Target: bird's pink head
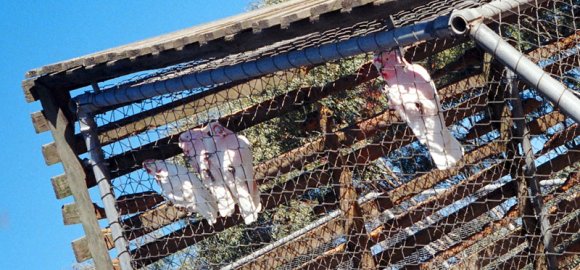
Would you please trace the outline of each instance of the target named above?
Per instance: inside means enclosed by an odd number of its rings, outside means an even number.
[[[400,55],[400,51],[398,50],[393,50],[388,52],[384,52],[380,54],[380,59],[381,63],[383,66],[383,68],[388,67],[401,66],[405,66],[407,63],[403,57],[404,56]]]
[[[212,122],[208,124],[209,132],[210,132],[212,136],[224,137],[229,134],[233,134],[233,132],[228,129],[224,127],[218,122]]]
[[[203,139],[203,133],[201,128],[196,128],[184,132],[180,134],[179,139],[179,144],[178,142],[179,147],[183,149],[183,150],[187,155],[191,149],[194,141]]]

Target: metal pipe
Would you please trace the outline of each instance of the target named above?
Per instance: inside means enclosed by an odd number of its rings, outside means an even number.
[[[156,96],[185,90],[210,86],[264,75],[287,69],[323,63],[374,51],[383,51],[398,47],[411,45],[417,42],[447,37],[454,34],[461,35],[467,30],[467,25],[460,25],[466,22],[473,21],[476,17],[489,18],[494,18],[505,12],[516,9],[522,5],[533,3],[538,4],[547,0],[503,0],[486,4],[478,8],[463,10],[458,15],[445,15],[431,20],[397,28],[387,31],[379,32],[335,43],[293,51],[238,64],[186,75],[179,77],[141,85],[116,87],[105,89],[100,92],[82,94],[74,98],[74,103],[88,108],[85,109],[93,112],[106,107],[138,101]]]
[[[559,81],[553,78],[538,66],[504,40],[492,30],[482,23],[476,23],[470,26],[469,34],[475,41],[478,45],[491,54],[500,62],[514,72],[523,81],[529,86],[534,88],[556,105],[563,113],[572,118],[575,122],[580,123],[580,99],[571,91]]]
[[[535,219],[536,226],[540,226],[540,236],[544,249],[543,251],[546,258],[547,269],[552,270],[558,269],[558,263],[554,251],[550,222],[548,218],[547,208],[544,205],[539,182],[535,176],[536,172],[535,159],[530,138],[530,134],[526,124],[524,111],[519,92],[517,78],[511,70],[507,69],[508,86],[511,93],[513,120],[515,127],[513,136],[521,138],[522,152],[522,157],[525,162],[525,167],[522,180],[527,188],[527,192],[534,209],[535,217],[527,217]],[[526,228],[530,233],[536,228]],[[527,235],[527,237],[537,237],[532,235]]]
[[[116,200],[110,183],[110,179],[107,166],[103,163],[104,159],[100,144],[96,130],[96,124],[91,114],[85,111],[79,111],[78,115],[80,126],[80,130],[85,141],[90,158],[89,163],[92,167],[93,172],[98,185],[111,232],[118,255],[120,266],[122,270],[132,270],[128,241],[124,237],[122,227],[120,223],[119,216],[116,206]]]
[[[160,95],[191,89],[210,86],[254,77],[268,74],[283,70],[328,62],[369,52],[388,50],[394,47],[410,45],[417,42],[451,35],[449,24],[449,16],[442,16],[432,20],[398,28],[388,31],[379,32],[335,43],[323,45],[285,53],[252,61],[186,75],[179,77],[141,85],[105,89],[97,93],[85,93],[74,98],[74,103],[85,107],[92,112],[110,106],[138,101]]]

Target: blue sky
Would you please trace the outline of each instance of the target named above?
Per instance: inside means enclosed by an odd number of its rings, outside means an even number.
[[[62,205],[71,200],[56,200],[49,178],[63,172],[61,165],[45,166],[40,149],[42,145],[52,141],[50,133],[35,134],[29,114],[40,109],[39,103],[26,103],[21,88],[21,82],[27,70],[181,29],[244,12],[249,6],[250,0],[130,1],[18,1],[0,0],[0,33],[2,37],[0,44],[0,85],[3,95],[3,104],[0,108],[0,123],[3,129],[0,133],[0,140],[4,149],[0,154],[0,178],[2,182],[2,191],[0,197],[0,269],[71,269],[75,262],[70,242],[84,234],[80,225],[63,226],[60,210]]]

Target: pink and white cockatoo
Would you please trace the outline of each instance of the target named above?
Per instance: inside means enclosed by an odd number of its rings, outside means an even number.
[[[165,196],[176,206],[185,208],[190,213],[196,212],[202,215],[210,224],[214,224],[218,218],[217,207],[215,201],[197,176],[193,173],[189,172],[187,168],[181,165],[168,162],[161,160],[147,160],[143,162],[143,167],[150,175],[154,176],[161,188]]]
[[[389,52],[382,52],[375,55],[374,63],[387,84],[383,90],[388,96],[389,107],[394,108],[411,129],[422,144],[426,145],[438,169],[442,170],[454,166],[462,157],[464,153],[463,147],[450,133],[445,124],[436,88],[429,74],[425,68],[416,64],[410,64],[404,59],[399,50],[394,50]]]
[[[189,163],[199,174],[203,183],[207,186],[213,196],[213,201],[217,203],[219,213],[223,217],[231,216],[235,210],[235,201],[231,193],[229,188],[225,183],[223,177],[222,162],[218,157],[216,144],[209,131],[209,127],[202,128],[197,128],[181,133],[179,139],[179,146],[187,157],[189,157]]]
[[[234,133],[217,122],[211,122],[208,126],[216,144],[218,157],[222,163],[224,179],[234,197],[246,224],[252,223],[257,219],[262,207],[260,197],[260,191],[253,177],[253,157],[250,143],[246,137]]]

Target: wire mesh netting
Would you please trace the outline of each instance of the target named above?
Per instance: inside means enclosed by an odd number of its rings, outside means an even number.
[[[572,269],[580,265],[580,239],[578,126],[542,96],[465,37],[420,43],[406,48],[403,58],[425,68],[430,75],[424,85],[435,85],[438,97],[426,98],[438,106],[430,118],[426,118],[425,107],[417,106],[422,116],[414,120],[406,105],[393,103],[397,97],[387,93],[398,85],[418,87],[417,78],[393,83],[383,69],[378,73],[373,53],[330,62],[283,71],[260,77],[165,95],[102,110],[96,117],[99,135],[110,174],[124,236],[129,242],[133,267],[149,269],[212,269],[216,268],[273,269],[399,269],[420,267],[426,269],[534,269],[549,260],[556,261],[561,269]],[[578,92],[580,83],[577,25],[580,0],[562,0],[522,6],[490,21],[487,25],[570,89]],[[304,36],[222,59],[205,59],[172,67],[125,81],[114,86],[139,85],[337,41],[410,24],[450,12],[454,8],[475,8],[490,1],[449,1],[434,1],[423,7],[392,14],[392,20],[365,21],[349,27]],[[459,160],[446,162],[436,155],[437,138],[428,131],[437,128],[426,122],[441,121],[439,126],[461,144],[462,154]],[[419,128],[413,121],[425,121]]]

